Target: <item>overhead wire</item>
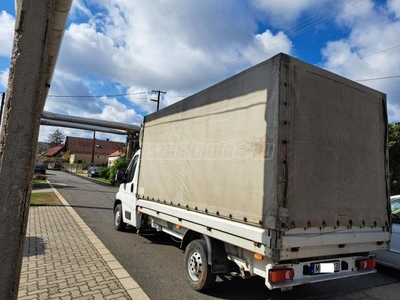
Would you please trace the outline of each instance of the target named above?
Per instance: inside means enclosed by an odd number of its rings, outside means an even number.
[[[333,19],[340,14],[346,12],[350,11],[368,3],[368,0],[363,0],[362,2],[358,1],[352,1],[349,5],[350,7],[346,9],[341,9],[340,5],[333,5],[321,10],[290,28],[284,32],[287,37],[294,38],[316,27]],[[136,93],[115,94],[95,95],[47,95],[51,98],[88,98],[111,97],[123,97],[142,94],[151,94],[151,92],[138,92]],[[283,42],[284,37],[278,38],[273,37],[266,40],[262,41],[264,47],[268,47],[265,45],[269,42],[275,46],[279,46],[279,42]],[[362,59],[388,51],[395,49],[400,47],[400,44],[392,47],[376,52],[370,54],[366,56],[362,57]],[[389,76],[385,77],[356,80],[357,82],[398,78],[399,76]],[[169,98],[184,98],[189,96],[169,96]],[[341,65],[356,61],[356,60],[342,63]],[[130,98],[131,99],[141,99],[139,98]]]
[[[136,93],[114,94],[91,95],[48,95],[48,97],[55,98],[91,98],[110,97],[116,97],[116,98],[120,97],[124,97],[134,95],[146,94],[150,95],[152,93],[150,92],[138,92]],[[168,98],[184,98],[189,96],[185,95],[187,96],[180,96],[176,95],[178,96],[168,96]],[[129,99],[140,99],[143,97],[129,97]]]
[[[400,47],[400,45],[397,45],[386,49],[375,52],[372,53],[356,59],[349,61],[344,62],[337,65],[339,66],[352,63],[357,61],[357,62],[363,59],[365,59],[375,55],[389,51]]]
[[[393,76],[379,77],[375,78],[363,79],[359,80],[355,80],[355,81],[360,82],[367,81],[380,80],[389,79],[400,78],[400,75],[395,75]]]
[[[57,98],[90,98],[109,97],[123,97],[131,95],[147,94],[151,94],[148,92],[139,92],[135,93],[117,94],[113,94],[95,95],[49,95],[46,97]]]
[[[342,9],[339,4],[330,6],[320,11],[298,23],[284,32],[286,36],[290,38],[294,38],[316,27],[333,19],[337,16],[342,13],[347,12],[366,4],[369,0],[363,0],[362,2],[358,1],[352,1],[347,9]],[[274,36],[262,42],[265,48],[267,43],[271,42],[271,44],[277,47],[284,42],[284,37],[276,38]]]

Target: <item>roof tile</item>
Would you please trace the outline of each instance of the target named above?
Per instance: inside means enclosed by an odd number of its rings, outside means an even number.
[[[72,153],[91,153],[93,148],[93,139],[73,137],[67,136],[65,144],[65,151],[68,151]],[[95,139],[95,154],[108,155],[124,147],[124,144],[120,142],[115,142]]]

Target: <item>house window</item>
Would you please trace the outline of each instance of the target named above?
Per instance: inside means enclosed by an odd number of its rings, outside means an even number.
[[[97,158],[99,158],[99,155],[97,155]]]

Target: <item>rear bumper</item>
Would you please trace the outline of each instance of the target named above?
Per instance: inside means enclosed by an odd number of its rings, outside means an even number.
[[[275,289],[279,288],[284,289],[288,289],[295,286],[306,284],[338,279],[353,277],[375,273],[377,271],[375,269],[365,270],[358,270],[356,263],[357,260],[365,257],[356,256],[352,257],[345,257],[334,259],[315,261],[309,261],[296,264],[280,264],[276,265],[272,264],[267,265],[266,270],[265,282],[266,286],[270,289]],[[322,263],[331,262],[334,261],[338,261],[340,266],[339,272],[311,275],[306,275],[305,269],[309,268],[312,263]],[[293,280],[288,280],[283,282],[277,283],[271,283],[269,280],[269,274],[270,270],[277,269],[281,268],[289,268],[294,270],[294,276]]]

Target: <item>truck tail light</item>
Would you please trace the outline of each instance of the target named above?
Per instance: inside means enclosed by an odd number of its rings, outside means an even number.
[[[269,270],[269,282],[272,283],[277,283],[289,280],[293,280],[294,276],[294,269],[286,268],[284,269],[273,269]]]
[[[375,268],[376,262],[374,258],[369,258],[367,259],[357,260],[356,263],[357,268],[360,270],[366,270],[373,269]]]
[[[263,256],[261,254],[255,253],[254,253],[253,257],[257,260],[262,261],[263,260]]]

